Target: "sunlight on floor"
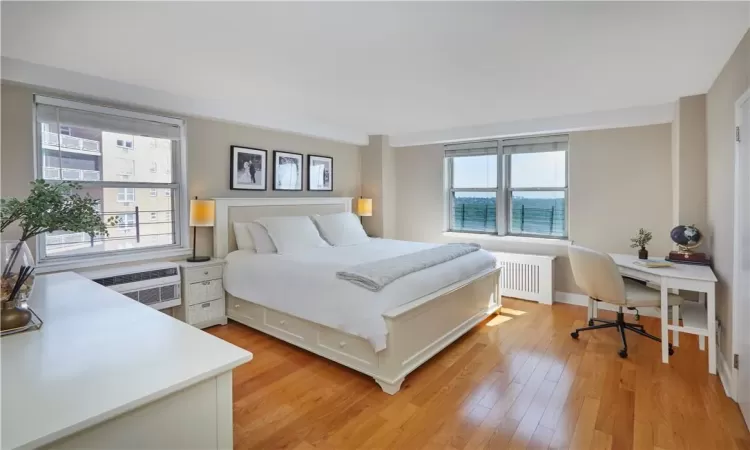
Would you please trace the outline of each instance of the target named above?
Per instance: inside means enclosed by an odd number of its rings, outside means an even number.
[[[527,313],[526,311],[518,310],[513,309],[505,307],[501,307],[501,314],[506,314],[515,316],[519,316],[523,315]]]
[[[486,326],[491,327],[493,327],[501,324],[511,320],[513,319],[513,317],[500,315],[497,315],[493,318],[488,322],[487,322]]]

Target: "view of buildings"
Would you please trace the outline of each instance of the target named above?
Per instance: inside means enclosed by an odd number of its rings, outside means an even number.
[[[63,180],[83,182],[99,182],[170,183],[172,179],[172,140],[122,134],[63,125],[58,127],[56,123],[40,123],[40,143],[42,150],[42,177],[47,180]],[[111,217],[115,217],[118,223],[108,228],[109,236],[97,236],[93,239],[85,233],[55,232],[45,237],[46,253],[51,256],[125,249],[174,243],[174,232],[172,190],[167,188],[121,187],[103,187],[90,185],[81,190],[100,201],[100,207],[105,222]]]

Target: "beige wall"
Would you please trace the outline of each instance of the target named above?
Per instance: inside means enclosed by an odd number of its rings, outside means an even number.
[[[360,190],[359,155],[358,146],[293,134],[211,120],[187,117],[188,169],[188,195],[203,198],[219,197],[306,196],[358,196]],[[272,150],[285,150],[305,154],[314,154],[334,157],[333,192],[273,192],[270,177],[267,192],[229,190],[230,145],[241,145],[260,148],[268,150],[268,163],[272,163]],[[0,157],[1,165],[0,195],[22,197],[28,195],[28,184],[33,178],[33,150],[32,93],[42,93],[66,97],[47,90],[3,83],[1,88],[2,108]],[[200,229],[198,236],[198,252],[208,255],[212,248],[211,229]],[[179,112],[145,111],[152,112],[179,116]],[[15,238],[11,230],[3,239]],[[306,187],[306,172],[302,183]],[[305,171],[308,164],[305,158]]]
[[[719,279],[717,291],[717,316],[722,324],[722,333],[719,341],[720,349],[725,358],[729,358],[732,353],[732,300],[734,244],[734,155],[735,102],[746,90],[750,89],[750,31],[744,37],[708,92],[706,98],[707,134],[707,217],[708,227],[706,232],[709,236],[714,263],[713,267]]]
[[[378,135],[371,135],[367,146],[360,147],[360,169],[362,185],[362,196],[372,199],[373,207],[372,216],[363,218],[363,225],[370,236],[393,238],[396,234],[397,218],[395,199],[396,195],[395,180],[395,150],[390,146],[388,136]]]
[[[201,198],[222,197],[253,197],[276,196],[295,197],[318,196],[339,196],[358,197],[360,190],[359,154],[358,146],[321,139],[210,120],[191,118],[187,117],[188,166],[188,195]],[[333,157],[333,192],[310,192],[306,190],[307,182],[307,159],[305,155],[303,178],[303,191],[288,192],[272,190],[272,168],[268,172],[268,191],[251,191],[229,190],[230,145],[240,145],[268,150],[268,163],[272,164],[272,150],[284,150],[299,153]],[[211,229],[200,229],[198,236],[198,251],[208,255],[213,245]]]
[[[673,225],[684,224],[694,224],[701,230],[706,230],[706,193],[707,189],[706,148],[706,94],[680,98],[675,104],[675,118],[673,124],[672,144],[673,192]]]
[[[629,248],[629,239],[641,226],[654,232],[654,240],[648,249],[655,255],[663,255],[670,250],[671,208],[671,125],[666,124],[650,126],[570,133],[569,172],[570,176],[569,201],[570,238],[578,244],[604,251],[626,253],[635,251]],[[443,145],[436,144],[396,149],[395,156],[398,223],[396,237],[400,239],[434,242],[469,240],[443,236],[444,210],[443,175]],[[488,239],[480,240],[484,248],[498,251],[557,255],[555,289],[564,292],[580,292],[574,282],[567,258],[567,248],[560,245],[522,243]]]

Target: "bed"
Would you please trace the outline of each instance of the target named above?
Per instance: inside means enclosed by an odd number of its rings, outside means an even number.
[[[336,271],[361,262],[377,260],[430,248],[434,244],[378,239],[357,246],[320,248],[297,254],[258,254],[245,250],[238,250],[232,224],[236,222],[248,222],[263,217],[326,214],[351,211],[352,198],[342,197],[320,198],[217,198],[214,234],[214,256],[225,259],[224,287],[227,292],[227,317],[370,376],[390,395],[397,393],[406,375],[500,308],[499,270],[484,251],[474,252],[398,279],[378,292],[372,292],[334,276]]]

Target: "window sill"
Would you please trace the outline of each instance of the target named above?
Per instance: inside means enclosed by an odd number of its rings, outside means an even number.
[[[518,236],[502,236],[490,234],[476,233],[454,232],[442,232],[443,237],[470,239],[482,241],[516,243],[525,243],[556,246],[566,247],[572,245],[572,240],[564,239]]]
[[[98,267],[115,264],[144,262],[156,259],[166,259],[182,257],[192,254],[192,249],[188,248],[182,248],[160,249],[156,249],[118,255],[105,256],[93,254],[88,257],[74,258],[62,260],[43,261],[38,263],[35,269],[36,274],[40,274]]]

